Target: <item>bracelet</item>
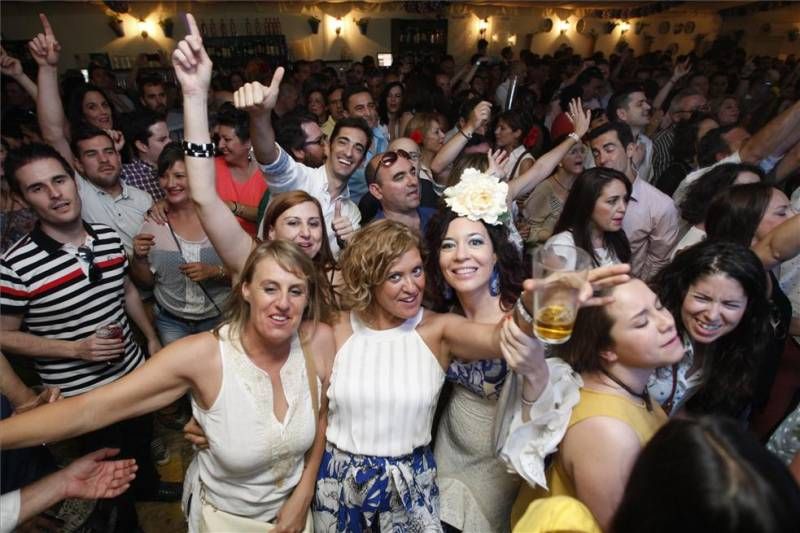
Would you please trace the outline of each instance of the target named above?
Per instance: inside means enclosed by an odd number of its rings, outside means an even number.
[[[572,139],[577,143],[581,143],[581,138],[573,131],[568,134],[568,137]]]
[[[212,158],[215,156],[216,148],[213,142],[203,144],[186,141],[183,141],[183,148],[185,156],[204,158]]]
[[[460,128],[457,128],[458,132],[467,140],[471,140],[473,134],[471,132],[469,135]]]
[[[515,307],[520,316],[527,324],[532,325],[533,321],[533,318],[527,310],[522,302],[521,297],[516,301]]]
[[[527,407],[531,407],[536,403],[535,399],[534,401],[530,401],[526,399],[525,400],[524,394],[520,394],[521,404]]]

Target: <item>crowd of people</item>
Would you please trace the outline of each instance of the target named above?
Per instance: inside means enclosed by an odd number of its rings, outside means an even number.
[[[88,81],[60,75],[57,29],[41,14],[42,31],[28,45],[37,70],[26,74],[19,60],[3,52],[1,321],[2,369],[2,532],[65,498],[111,498],[103,531],[139,531],[136,501],[180,501],[191,532],[268,530],[281,531],[610,532],[659,531],[779,532],[800,530],[800,85],[799,58],[750,57],[731,41],[719,39],[704,51],[577,55],[565,45],[552,54],[506,50],[492,58],[483,39],[471,61],[458,69],[452,57],[397,57],[392,67],[378,67],[369,55],[340,73],[316,59],[279,67],[254,57],[241,72],[211,62],[192,14],[167,67],[133,69],[130,93],[118,88],[112,71],[91,65]],[[532,298],[543,282],[531,278],[530,251],[539,245],[582,248],[592,261],[570,340],[549,346],[533,335]],[[183,484],[162,482],[154,465],[170,459],[154,428],[156,411],[196,445]],[[60,472],[41,445],[67,439],[85,456]],[[28,368],[42,389],[32,390],[15,376]]]

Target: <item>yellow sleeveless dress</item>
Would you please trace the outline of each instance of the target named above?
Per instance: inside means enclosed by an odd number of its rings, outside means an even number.
[[[620,420],[630,426],[637,435],[643,447],[659,428],[669,419],[657,402],[652,401],[653,409],[650,413],[642,403],[611,393],[605,393],[583,388],[580,392],[580,400],[573,410],[567,429],[586,419],[599,416],[611,417]],[[568,475],[558,453],[547,472],[549,492],[541,488],[532,489],[528,484],[523,484],[518,494],[512,510],[511,518],[512,528],[517,525],[533,500],[550,496],[564,496],[577,497],[573,481]]]

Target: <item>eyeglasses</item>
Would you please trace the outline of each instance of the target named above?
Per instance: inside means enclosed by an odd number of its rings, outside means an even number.
[[[304,142],[302,146],[315,145],[323,146],[327,140],[327,136],[326,134],[322,134],[321,136],[316,139]]]
[[[88,263],[88,275],[90,283],[95,283],[102,279],[102,271],[94,264],[94,255],[93,250],[86,246],[80,246],[77,250],[77,254],[78,258]]]
[[[399,156],[408,160],[412,159],[409,153],[401,149],[394,151],[388,151],[382,154],[379,159],[372,176],[371,182],[376,182],[378,172],[381,167],[385,167],[387,168],[391,166],[397,161]]]

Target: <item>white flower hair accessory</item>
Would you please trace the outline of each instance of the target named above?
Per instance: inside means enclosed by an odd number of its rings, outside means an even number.
[[[467,218],[473,221],[482,221],[490,225],[499,225],[504,223],[509,214],[507,202],[508,185],[497,178],[482,172],[474,168],[468,168],[463,171],[460,181],[455,185],[444,189],[445,204],[456,214]]]

